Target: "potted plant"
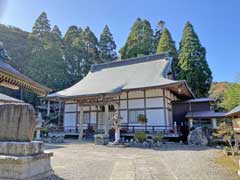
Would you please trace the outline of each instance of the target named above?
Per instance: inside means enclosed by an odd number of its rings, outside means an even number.
[[[142,143],[146,140],[146,133],[144,132],[137,132],[134,134],[134,138],[137,142]]]
[[[103,134],[96,134],[95,136],[94,134],[95,144],[98,145],[104,145],[108,144],[109,140],[108,136]]]
[[[143,114],[139,114],[137,117],[137,121],[143,125],[145,126],[145,132],[146,130],[146,125],[148,121],[147,117],[145,117],[147,116]]]
[[[164,138],[164,133],[162,132],[158,132],[160,133],[155,133],[152,138],[154,143],[162,142]]]
[[[137,117],[138,122],[145,125],[147,124],[148,120],[146,116],[147,115],[141,114],[140,113]]]

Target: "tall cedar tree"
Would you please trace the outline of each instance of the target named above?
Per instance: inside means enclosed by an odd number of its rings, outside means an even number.
[[[100,36],[99,45],[99,55],[102,62],[107,62],[112,61],[116,59],[117,59],[116,46],[115,41],[114,41],[112,33],[110,31],[108,26],[106,24]]]
[[[56,25],[55,24],[52,30],[52,33],[55,34],[60,38],[62,38],[62,34],[58,26]]]
[[[165,22],[162,20],[161,19],[158,23],[157,28],[155,30],[153,42],[153,53],[156,53],[159,42],[160,39],[163,32],[165,26]]]
[[[190,22],[187,22],[185,26],[179,48],[179,57],[178,66],[180,71],[178,75],[178,79],[185,79],[197,97],[203,97],[208,96],[208,92],[210,88],[212,81],[212,74],[210,69],[206,60],[206,51],[204,47],[202,46],[196,33],[195,32],[193,27]]]
[[[81,70],[82,77],[84,77],[88,72],[89,71],[92,64],[97,64],[101,62],[99,58],[98,45],[98,40],[95,35],[88,26],[80,33],[80,36],[73,41],[73,46],[78,52],[80,58]]]
[[[63,39],[66,46],[67,45],[71,45],[73,43],[74,39],[78,38],[80,34],[82,31],[82,29],[77,27],[78,26],[70,26],[67,31]]]
[[[169,52],[169,54],[173,59],[173,67],[175,74],[176,75],[177,75],[179,71],[178,68],[177,63],[178,65],[178,54],[175,46],[175,42],[174,42],[168,29],[166,28],[165,27],[162,33],[161,37],[159,41],[159,44],[158,44],[156,53]]]
[[[82,60],[84,56],[81,44],[78,43],[81,38],[82,29],[77,27],[78,26],[70,26],[67,31],[63,39],[64,39],[64,57],[66,65],[68,81],[68,86],[70,86],[76,83],[80,80],[82,79],[85,74],[86,73],[83,74],[81,69],[82,67]]]
[[[150,21],[140,19],[138,17],[131,29],[131,31],[124,46],[123,47],[120,51],[121,57],[121,59],[123,59],[141,56],[148,55],[152,53],[153,49],[153,31],[149,22]]]
[[[49,21],[46,13],[42,13],[36,21],[34,25],[32,35],[38,39],[42,42],[37,46],[33,48],[31,56],[31,61],[28,68],[28,75],[33,79],[53,89],[54,90],[58,90],[62,89],[66,87],[67,80],[65,75],[66,73],[66,67],[63,56],[62,39],[55,34],[54,32],[50,32],[50,26]]]
[[[32,33],[31,34],[38,39],[43,39],[46,34],[50,32],[51,29],[48,18],[47,19],[47,14],[44,12],[42,12],[38,18],[36,20],[32,29]]]

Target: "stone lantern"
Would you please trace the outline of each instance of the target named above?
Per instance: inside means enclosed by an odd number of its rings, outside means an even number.
[[[120,124],[121,117],[119,115],[119,111],[118,110],[114,113],[113,120],[114,126],[113,127],[115,130],[115,139],[114,143],[119,143],[120,141],[120,136],[121,122]]]
[[[41,140],[40,131],[42,128],[43,121],[41,113],[39,112],[37,117],[36,120],[36,140]]]

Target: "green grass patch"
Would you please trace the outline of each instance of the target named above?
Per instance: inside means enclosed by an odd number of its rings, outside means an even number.
[[[238,162],[238,161],[240,158],[240,156],[232,156],[223,155],[219,156],[216,160],[216,163],[223,165],[225,167],[230,170],[235,172],[235,173],[237,172],[239,167]]]

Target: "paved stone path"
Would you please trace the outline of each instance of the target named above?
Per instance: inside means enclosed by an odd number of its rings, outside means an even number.
[[[52,165],[56,175],[60,178],[72,180],[236,180],[238,179],[237,175],[229,171],[223,167],[215,163],[215,158],[220,154],[219,150],[187,146],[182,145],[178,146],[172,145],[164,147],[159,150],[155,149],[127,148],[113,148],[102,146],[97,146],[91,143],[79,143],[76,141],[72,141],[64,144],[54,145],[47,145],[48,151],[54,152],[54,156],[52,160]]]

